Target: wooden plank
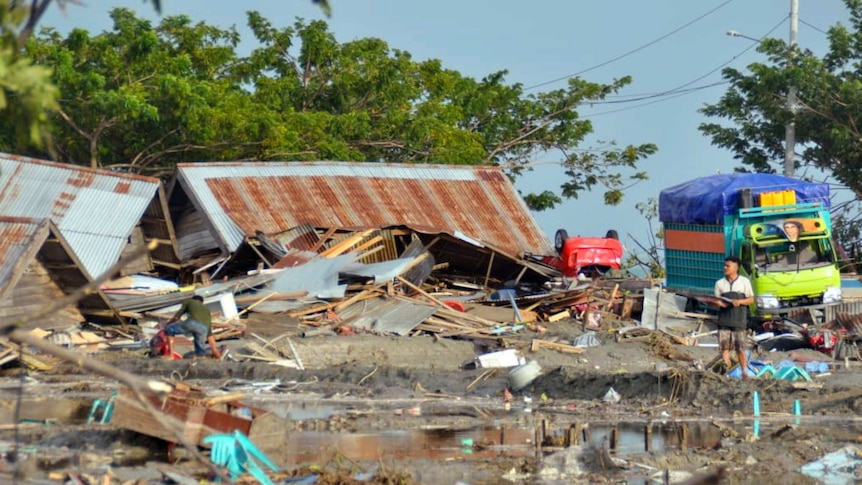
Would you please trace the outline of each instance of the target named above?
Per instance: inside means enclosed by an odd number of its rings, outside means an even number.
[[[616,294],[619,289],[619,283],[616,283],[614,287],[609,299],[605,310],[610,311],[615,299]]]
[[[531,352],[535,352],[543,348],[557,351],[565,353],[580,354],[584,352],[583,348],[570,345],[547,341],[539,339],[533,339],[531,343]]]
[[[370,256],[377,253],[378,252],[386,249],[385,246],[381,245],[359,254],[356,259],[361,260]],[[353,252],[357,253],[360,251],[350,251]]]
[[[279,301],[296,299],[304,297],[308,295],[308,291],[298,291],[300,292],[278,293],[271,293],[268,300],[275,301]],[[235,302],[240,305],[248,303],[254,303],[262,301],[263,297],[256,293],[255,295],[235,296]]]
[[[319,239],[317,243],[308,250],[312,252],[317,252],[336,231],[338,229],[334,227],[328,229],[323,236]]]
[[[552,315],[548,317],[547,321],[552,323],[555,322],[562,320],[571,318],[571,313],[569,310],[565,310],[565,311]]]
[[[366,237],[371,234],[374,230],[367,230],[349,236],[343,240],[324,251],[320,253],[320,256],[327,258],[334,258],[344,253],[353,246]]]
[[[488,283],[492,269],[496,253],[493,250],[490,254],[490,257],[487,270],[486,272],[483,286],[487,288],[488,287]]]
[[[370,298],[379,296],[379,289],[387,285],[386,283],[382,283],[366,289],[335,305],[332,309],[337,313],[344,310],[354,303]]]
[[[383,241],[382,237],[378,235],[374,237],[354,248],[352,252],[357,252],[357,253],[361,252],[367,248],[368,248],[379,242]]]
[[[332,309],[333,305],[329,303],[318,305],[303,309],[291,311],[286,313],[287,317],[295,318],[301,316],[317,313]]]

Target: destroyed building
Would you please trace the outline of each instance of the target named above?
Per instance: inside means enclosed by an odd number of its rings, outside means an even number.
[[[102,291],[95,291],[82,297],[76,304],[61,308],[56,313],[46,314],[51,305],[91,282],[91,278],[55,225],[48,219],[35,220],[31,219],[0,217],[0,320],[10,323],[18,323],[22,328],[49,327],[66,327],[79,324],[88,320],[122,322]]]
[[[480,167],[331,162],[231,162],[179,164],[169,190],[172,216],[176,222],[179,256],[184,266],[212,269],[211,276],[218,276],[222,266],[228,259],[257,258],[267,267],[280,267],[278,261],[286,256],[284,250],[315,250],[350,233],[369,230],[379,231],[356,243],[361,245],[379,237],[382,245],[376,254],[359,259],[366,263],[382,262],[401,256],[414,238],[420,240],[438,262],[445,262],[452,273],[483,276],[478,283],[486,287],[491,279],[497,284],[510,280],[546,278],[553,270],[520,259],[523,253],[551,254],[553,249],[512,184],[500,168]]]
[[[179,270],[179,261],[176,255],[176,244],[164,189],[159,179],[46,161],[0,153],[0,217],[51,219],[88,274],[96,278],[116,263],[123,256],[152,241],[159,243],[155,250],[121,270],[122,275],[156,270],[170,274]]]

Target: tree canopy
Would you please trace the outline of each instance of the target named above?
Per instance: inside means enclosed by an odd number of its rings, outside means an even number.
[[[821,58],[809,50],[790,45],[778,39],[765,39],[758,50],[766,56],[766,61],[750,64],[745,72],[730,68],[723,70],[723,76],[731,85],[719,101],[700,110],[706,115],[730,123],[712,122],[702,124],[699,129],[712,139],[713,144],[731,150],[746,170],[774,172],[776,165],[782,163],[784,156],[785,123],[794,120],[796,127],[797,167],[815,167],[833,175],[836,179],[853,190],[857,198],[862,199],[862,130],[859,117],[862,112],[862,0],[843,0],[849,12],[849,25],[835,25],[828,30],[829,50]],[[787,108],[785,99],[790,86],[797,88],[798,103],[792,111]]]
[[[0,149],[39,156],[51,154],[60,161],[158,175],[170,171],[177,162],[195,160],[337,160],[400,163],[489,164],[504,167],[513,177],[521,174],[539,159],[556,161],[565,166],[567,177],[558,190],[524,196],[530,206],[541,210],[591,188],[603,189],[607,203],[618,203],[627,184],[647,177],[637,165],[657,149],[652,143],[622,146],[610,143],[592,149],[581,146],[593,131],[592,123],[578,115],[578,107],[617,92],[632,81],[627,77],[603,85],[573,77],[564,88],[528,95],[520,84],[507,82],[505,70],[476,79],[447,68],[437,59],[420,61],[374,37],[339,43],[324,21],[297,20],[293,25],[279,28],[258,13],[249,11],[247,19],[255,47],[245,56],[236,50],[242,38],[235,28],[220,28],[182,16],[165,17],[156,25],[126,9],[112,10],[113,29],[95,35],[77,28],[64,36],[50,28],[28,38],[24,58],[52,71],[52,82],[60,91],[57,109],[47,121],[51,141],[41,148],[12,134],[18,123],[0,120]]]

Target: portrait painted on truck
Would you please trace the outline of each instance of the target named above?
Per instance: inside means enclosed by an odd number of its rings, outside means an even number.
[[[782,226],[783,231],[787,239],[791,242],[796,242],[798,239],[800,234],[803,230],[803,226],[799,221],[793,220],[785,220]]]

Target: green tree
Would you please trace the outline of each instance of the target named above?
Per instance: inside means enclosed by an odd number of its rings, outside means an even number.
[[[29,59],[22,55],[19,43],[27,28],[31,10],[24,4],[7,0],[0,0],[0,110],[2,121],[8,138],[18,143],[41,146],[43,139],[43,128],[49,112],[57,107],[57,91],[50,81],[51,71],[43,66],[34,65]]]
[[[790,46],[780,39],[765,39],[758,50],[766,56],[766,60],[749,65],[746,73],[729,67],[722,74],[731,85],[718,102],[705,106],[700,112],[727,123],[715,122],[703,123],[699,128],[716,145],[731,150],[745,169],[764,172],[774,172],[776,166],[784,161],[784,124],[793,120],[796,125],[797,167],[815,167],[833,175],[839,181],[852,189],[858,198],[862,198],[862,129],[857,118],[862,109],[862,0],[843,0],[849,12],[849,26],[835,25],[828,30],[829,50],[822,58],[808,50]],[[790,86],[797,87],[799,103],[792,111],[786,108],[785,99]]]
[[[617,92],[632,81],[627,77],[605,85],[572,78],[566,88],[526,95],[521,85],[506,83],[505,72],[496,72],[478,80],[444,67],[439,60],[416,61],[406,52],[391,48],[383,41],[372,37],[339,44],[324,21],[299,21],[280,29],[254,11],[248,13],[248,22],[258,46],[244,57],[236,53],[239,35],[234,29],[219,29],[182,16],[165,18],[157,25],[136,17],[130,10],[118,9],[112,11],[113,29],[96,35],[77,29],[63,37],[49,28],[28,41],[27,54],[41,64],[53,68],[53,80],[63,93],[56,116],[51,119],[53,150],[62,161],[155,174],[170,170],[176,162],[192,159],[339,160],[403,163],[484,164],[501,165],[515,178],[539,159],[551,159],[566,167],[567,178],[558,191],[527,195],[526,202],[541,210],[588,189],[604,188],[606,203],[618,203],[627,184],[647,178],[637,165],[657,149],[653,144],[618,146],[610,142],[590,151],[580,146],[593,131],[592,123],[578,116],[577,107]]]
[[[524,173],[536,159],[551,157],[566,167],[568,178],[559,189],[562,197],[576,197],[579,192],[603,186],[607,203],[618,203],[626,183],[646,178],[645,172],[636,172],[638,162],[657,150],[653,144],[632,145],[621,148],[609,143],[594,151],[577,148],[593,130],[591,122],[578,116],[577,107],[616,92],[632,81],[627,77],[607,85],[572,79],[566,88],[527,96],[520,84],[507,84],[504,70],[477,80],[443,67],[439,60],[414,61],[408,52],[390,48],[384,41],[370,38],[339,44],[323,22],[299,23],[287,28],[276,28],[258,14],[251,11],[248,22],[260,46],[253,51],[243,69],[244,80],[255,85],[255,97],[263,104],[274,106],[286,114],[289,125],[312,130],[296,145],[281,147],[281,151],[313,158],[382,161],[401,163],[490,164],[506,167],[514,177]],[[548,190],[541,194],[530,194],[524,198],[535,210],[551,207],[562,199]]]
[[[630,239],[638,249],[629,252],[623,268],[630,271],[636,268],[646,273],[651,278],[661,278],[665,276],[663,252],[664,248],[664,233],[663,228],[658,222],[658,202],[656,198],[650,198],[645,202],[636,203],[635,207],[647,223],[647,233],[646,238],[642,240],[629,235]]]
[[[48,117],[58,109],[58,90],[50,81],[50,71],[43,66],[34,65],[28,58],[22,55],[23,49],[34,33],[41,19],[50,6],[55,3],[64,11],[69,4],[77,4],[76,0],[35,0],[29,1],[0,0],[0,114],[0,133],[6,136],[0,137],[0,150],[14,151],[22,146],[40,148],[47,134]],[[312,0],[312,3],[318,4],[328,17],[331,13],[329,2],[325,0]],[[144,0],[144,4],[151,2],[157,12],[161,13],[161,0]],[[92,139],[98,139],[99,132],[87,134]],[[47,149],[52,153],[52,146]]]

